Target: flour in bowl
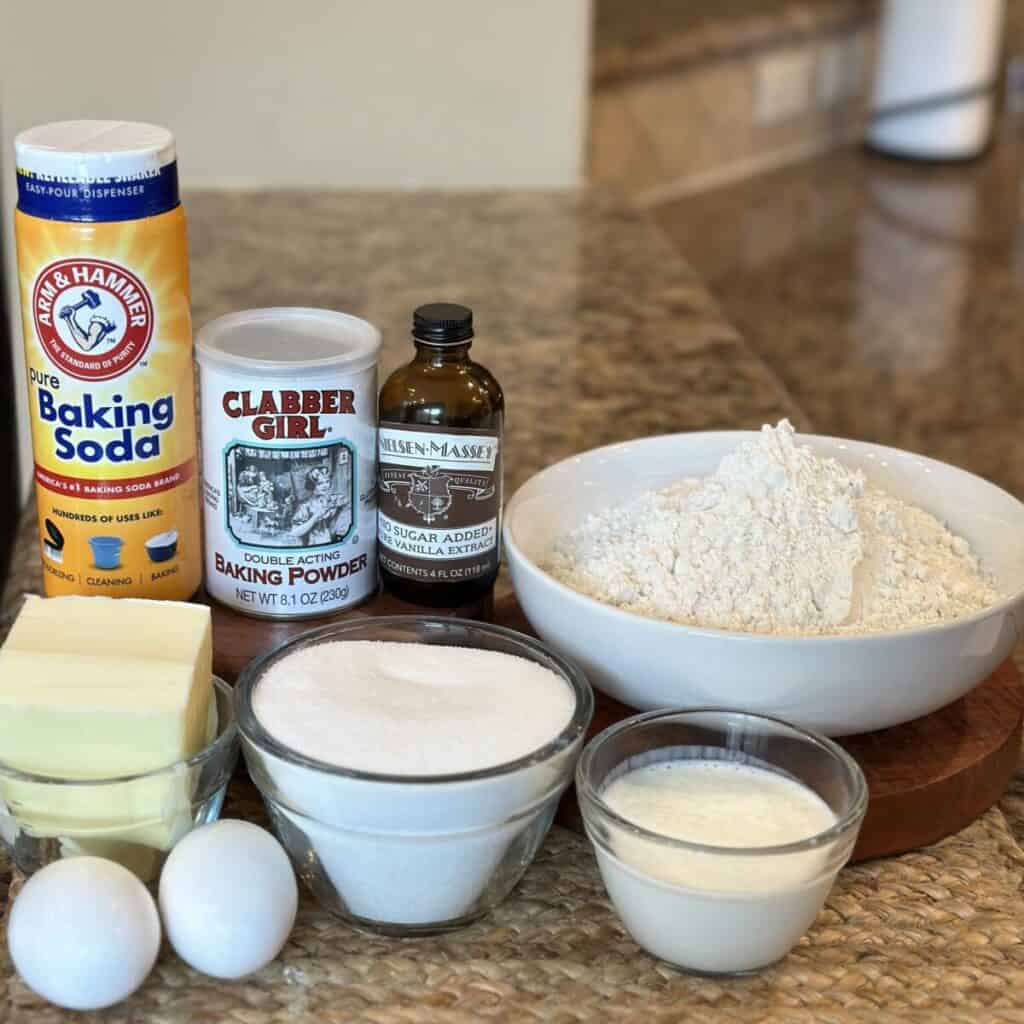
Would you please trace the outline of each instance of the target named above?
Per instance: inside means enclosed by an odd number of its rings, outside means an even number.
[[[633,613],[686,624],[765,634],[820,634],[880,632],[948,621],[977,611],[1000,599],[963,537],[955,536],[930,514],[867,484],[863,475],[796,443],[793,426],[786,419],[726,454],[714,475],[700,480],[684,480],[590,516],[556,543],[545,570],[577,591]]]

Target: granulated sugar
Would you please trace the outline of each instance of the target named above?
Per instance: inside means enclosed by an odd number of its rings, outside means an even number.
[[[974,613],[1000,598],[964,539],[951,534],[936,518],[867,484],[863,475],[796,443],[793,426],[785,419],[774,428],[766,425],[755,439],[741,443],[709,478],[680,482],[593,515],[558,541],[545,568],[563,583],[598,600],[638,614],[681,623],[766,634],[872,633],[946,621]]]
[[[253,712],[275,739],[307,757],[341,768],[390,776],[386,779],[357,777],[275,757],[265,760],[280,818],[307,844],[311,855],[302,864],[333,894],[343,916],[410,929],[449,925],[487,909],[520,875],[547,827],[557,799],[569,779],[581,738],[537,754],[569,726],[578,705],[575,691],[562,676],[533,660],[490,650],[420,643],[331,640],[299,648],[271,664],[253,690]],[[502,765],[505,769],[471,781],[437,777]],[[535,754],[512,770],[508,763]]]
[[[349,769],[399,775],[439,775],[476,770],[511,762],[546,745],[564,729],[573,715],[575,701],[569,686],[553,671],[525,658],[479,649],[394,642],[334,641],[303,647],[270,666],[254,692],[253,705],[257,718],[276,739],[308,757]]]

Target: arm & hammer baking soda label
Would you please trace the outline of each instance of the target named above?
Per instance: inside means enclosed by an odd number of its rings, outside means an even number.
[[[201,564],[194,383],[185,219],[179,200],[174,138],[166,129],[151,125],[112,121],[71,121],[41,126],[21,133],[15,140],[18,198],[15,224],[41,549],[46,593],[187,600],[201,585]]]

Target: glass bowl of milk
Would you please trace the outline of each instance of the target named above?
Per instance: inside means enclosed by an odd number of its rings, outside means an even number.
[[[823,906],[837,874],[851,855],[867,806],[867,784],[857,763],[833,741],[770,717],[723,709],[658,710],[634,716],[600,733],[587,746],[577,767],[576,786],[582,814],[610,900],[634,939],[652,955],[681,968],[710,975],[755,971],[782,959],[808,929]]]
[[[302,877],[323,906],[360,928],[403,937],[458,928],[484,915],[509,893],[531,862],[550,826],[559,798],[570,782],[593,711],[593,693],[580,670],[538,641],[502,627],[441,616],[409,615],[351,620],[318,628],[287,641],[246,667],[236,689],[236,711],[249,773],[261,792],[276,831]]]

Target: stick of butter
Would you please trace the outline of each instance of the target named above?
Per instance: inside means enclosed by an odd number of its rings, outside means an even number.
[[[204,746],[212,686],[211,616],[207,606],[143,600],[69,596],[27,599],[0,653],[0,761],[22,771],[68,778],[91,779],[151,771],[197,753]]]

